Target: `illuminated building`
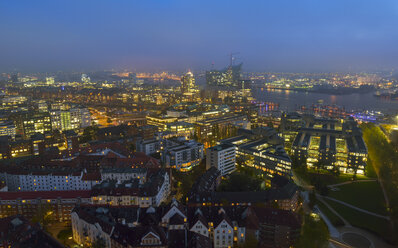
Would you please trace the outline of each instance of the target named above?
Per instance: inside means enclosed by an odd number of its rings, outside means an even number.
[[[84,83],[90,83],[91,81],[90,77],[86,74],[82,74],[81,77],[81,81]]]
[[[167,129],[165,130],[175,133],[179,136],[191,137],[194,133],[195,129],[193,124],[186,122],[182,121],[178,121],[180,122],[175,122],[167,124]]]
[[[177,121],[178,119],[177,117],[159,116],[158,117],[154,116],[147,116],[146,119],[147,119],[147,123],[148,125],[152,125],[157,127],[162,131],[166,131],[167,129],[167,124],[172,123]]]
[[[16,129],[15,125],[12,121],[8,121],[6,122],[0,121],[0,136],[8,136],[14,139],[16,134]]]
[[[242,64],[237,65],[233,66],[232,65],[227,68],[223,70],[215,70],[207,71],[206,74],[206,79],[207,85],[212,86],[225,86],[236,87],[240,87],[241,83],[241,70]]]
[[[46,84],[49,85],[49,86],[54,84],[55,82],[55,81],[54,77],[46,77]]]
[[[96,178],[88,178],[87,174],[83,172],[72,172],[74,173],[60,171],[56,172],[47,171],[43,169],[29,173],[29,172],[23,170],[10,173],[2,173],[6,175],[7,186],[9,187],[9,191],[58,191],[81,190],[90,190],[93,186],[101,181],[101,177],[100,173]]]
[[[37,103],[37,108],[39,112],[48,112],[48,104],[43,100],[39,100]]]
[[[226,114],[224,115],[219,115],[215,117],[212,117],[204,119],[195,123],[196,134],[199,141],[204,142],[206,146],[206,148],[211,146],[213,144],[218,140],[236,135],[236,130],[239,128],[250,128],[250,123],[248,120],[246,115],[234,114]]]
[[[39,210],[48,207],[52,212],[52,216],[56,221],[70,223],[71,217],[71,213],[76,204],[88,204],[91,202],[90,197],[90,191],[86,190],[82,190],[80,191],[60,191],[56,192],[52,191],[44,191],[14,192],[0,192],[0,217],[5,217],[15,215],[21,215],[29,219],[34,218]]]
[[[238,136],[221,140],[219,144],[228,144],[236,146],[236,160],[241,166],[245,166],[255,168],[265,176],[271,178],[275,175],[281,175],[290,178],[292,174],[291,167],[291,160],[284,150],[283,141],[278,135],[276,131],[273,128],[262,127],[251,130],[238,130]]]
[[[27,140],[31,136],[36,133],[40,133],[45,134],[43,133],[52,131],[51,120],[50,114],[46,112],[42,113],[38,112],[31,112],[24,114],[20,114],[16,116],[16,121],[15,121],[17,128],[18,132],[20,132]]]
[[[91,117],[90,113],[87,109],[83,108],[72,108],[74,109],[65,110],[51,111],[51,115],[52,127],[55,130],[60,130],[60,131],[76,129],[83,128],[87,127],[91,125]]]
[[[174,247],[210,247],[223,248],[239,246],[245,243],[247,237],[251,236],[258,239],[259,247],[291,247],[300,235],[301,226],[300,218],[296,213],[280,209],[267,208],[260,206],[237,206],[187,207],[173,199],[168,205],[144,209],[136,207],[122,207],[86,205],[82,204],[73,209],[72,215],[72,230],[74,242],[82,246],[88,244],[100,237],[104,240],[105,247],[155,247],[159,248]]]
[[[188,71],[183,77],[182,75],[181,82],[181,92],[184,93],[191,93],[195,88],[195,79],[191,71]]]
[[[27,98],[23,96],[6,96],[0,98],[0,105],[1,103],[0,109],[3,110],[11,110],[16,109],[27,104]]]
[[[128,180],[105,180],[101,182],[101,184],[96,185],[92,188],[91,195],[92,203],[100,205],[125,206],[138,206],[144,208],[158,206],[167,199],[170,193],[170,183],[169,174],[164,170],[159,170],[153,174],[144,182],[140,181],[140,177]]]
[[[226,144],[221,144],[207,149],[206,152],[206,169],[211,169],[209,168],[213,167],[217,168],[221,173],[221,176],[225,176],[231,173],[235,170],[236,156],[236,149],[234,145]]]
[[[162,143],[158,140],[153,138],[154,139],[145,140],[141,139],[137,140],[136,144],[136,148],[137,152],[142,152],[148,155],[160,152],[161,144]]]
[[[298,133],[294,140],[292,147],[292,153],[299,161],[303,161],[309,168],[315,168],[319,167],[326,170],[335,171],[337,170],[342,173],[357,174],[364,175],[367,159],[367,149],[362,137],[362,133],[356,122],[352,118],[341,121],[333,119],[307,118],[304,126],[298,129]]]
[[[173,139],[165,140],[164,147],[161,158],[166,167],[170,167],[184,172],[192,170],[192,168],[196,166],[201,162],[204,157],[204,149],[203,144],[197,142],[193,140],[187,140],[183,137],[179,137]]]

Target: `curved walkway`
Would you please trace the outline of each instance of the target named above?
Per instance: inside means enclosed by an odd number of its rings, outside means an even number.
[[[336,238],[340,237],[340,233],[339,232],[330,221],[325,214],[321,211],[317,205],[314,206],[314,207],[326,224],[329,230],[330,236]]]
[[[382,215],[372,212],[368,211],[358,207],[352,205],[342,201],[336,199],[331,197],[325,196],[320,196],[326,199],[331,200],[333,201],[341,204],[356,210],[362,212],[376,217],[381,218],[388,220],[390,220],[390,218],[391,217]]]
[[[345,226],[347,226],[351,227],[351,224],[346,220],[336,211],[325,201],[321,195],[317,194],[316,195],[317,199],[321,201],[330,211],[342,220]]]
[[[377,179],[363,179],[365,180],[360,180],[348,181],[336,184],[327,185],[327,187],[332,188],[344,185],[355,183],[366,182],[370,182],[377,181]]]

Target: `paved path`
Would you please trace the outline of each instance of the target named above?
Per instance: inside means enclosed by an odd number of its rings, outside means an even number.
[[[351,224],[346,220],[336,211],[325,201],[321,195],[317,194],[316,195],[318,200],[319,200],[332,212],[343,221],[344,225],[347,226],[351,227]]]
[[[362,212],[376,217],[381,218],[388,220],[390,220],[390,218],[391,217],[382,215],[372,212],[368,211],[358,207],[352,205],[342,201],[336,199],[331,197],[325,196],[320,196],[322,197],[333,201],[341,204],[356,210]]]
[[[336,184],[328,185],[329,188],[332,188],[340,186],[354,183],[365,182],[370,182],[377,181],[377,179],[363,179],[365,180],[360,180],[348,181]]]
[[[335,238],[339,238],[340,237],[340,233],[339,232],[333,225],[327,217],[316,204],[314,207],[326,224],[327,226],[331,237]]]

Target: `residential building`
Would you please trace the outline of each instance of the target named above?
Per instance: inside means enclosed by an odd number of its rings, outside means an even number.
[[[47,112],[31,112],[27,113],[24,113],[13,115],[10,119],[14,120],[17,129],[17,133],[23,135],[24,139],[29,139],[32,135],[36,133],[40,133],[45,134],[43,133],[52,131],[51,120],[50,114]]]
[[[216,187],[211,183],[212,177],[207,176],[199,179],[194,184],[187,200],[189,206],[224,206],[249,206],[257,204],[264,204],[271,207],[277,204],[280,209],[295,211],[299,208],[299,192],[298,187],[295,183],[288,179],[279,175],[275,175],[271,182],[272,187],[269,189],[261,191],[239,192],[229,192],[215,191]],[[207,175],[215,175],[217,174],[210,173]]]
[[[93,187],[91,194],[91,197],[93,204],[119,206],[138,206],[144,208],[155,206],[158,206],[167,199],[170,193],[170,181],[169,174],[164,170],[158,170],[157,172],[150,176],[145,183],[136,178],[122,181],[111,180],[107,180]]]
[[[307,116],[305,119],[305,124],[297,130],[297,134],[293,142],[291,154],[299,161],[302,161],[307,167],[312,168],[320,167],[327,170],[334,171],[338,171],[342,173],[357,174],[364,175],[367,159],[367,148],[362,136],[362,132],[355,120],[351,118],[341,121],[334,119],[315,118],[314,116]]]
[[[164,146],[164,150],[162,151],[161,158],[166,167],[169,168],[171,167],[184,172],[192,170],[192,168],[196,166],[201,162],[204,157],[204,149],[203,144],[197,142],[193,140],[185,140],[184,137],[179,137],[172,139],[166,140]]]
[[[222,140],[218,143],[223,144],[227,144],[236,146],[236,161],[242,166],[254,168],[263,174],[266,178],[271,178],[275,175],[280,175],[288,177],[291,177],[292,173],[291,168],[291,159],[284,150],[283,139],[279,137],[277,133],[273,128],[265,127],[261,127],[251,130],[242,129],[238,130],[238,136],[233,137]]]
[[[31,219],[41,213],[50,213],[53,219],[60,222],[70,222],[72,209],[74,208],[76,204],[91,204],[90,191],[86,190],[82,191],[44,191],[14,192],[0,192],[0,218],[2,218],[17,215],[21,215],[28,219]]]
[[[221,176],[225,176],[233,172],[236,168],[235,163],[236,165],[236,148],[234,145],[228,144],[221,144],[207,149],[206,152],[206,169],[213,167],[217,168],[221,173]]]
[[[15,171],[3,172],[0,177],[5,181],[10,191],[58,191],[81,190],[90,190],[94,184],[98,184],[101,180],[101,175],[98,173],[86,173],[82,171],[72,172],[74,173],[62,171],[36,170],[34,171]],[[92,174],[96,174],[93,178]]]
[[[249,234],[259,240],[259,247],[276,247],[287,248],[292,246],[299,236],[301,227],[299,216],[295,213],[286,210],[260,207],[244,206],[212,207],[203,206],[199,207],[187,207],[174,200],[166,206],[145,208],[133,207],[94,206],[82,205],[75,208],[72,214],[72,227],[74,241],[81,245],[87,245],[99,238],[103,238],[106,247],[210,247],[226,248],[243,244]]]
[[[136,143],[136,148],[137,152],[142,152],[146,154],[147,155],[149,155],[160,152],[161,146],[161,141],[154,138],[146,140],[142,139],[138,139]]]
[[[65,248],[65,246],[60,243],[54,238],[46,232],[37,224],[31,224],[25,217],[17,215],[12,216],[0,219],[0,248],[17,247],[31,247],[54,248]]]
[[[16,128],[15,124],[11,121],[0,121],[0,136],[8,136],[12,138],[10,139],[15,139],[16,132]]]

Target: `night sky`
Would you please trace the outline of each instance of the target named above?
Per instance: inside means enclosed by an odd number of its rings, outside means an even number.
[[[237,61],[244,62],[244,71],[323,71],[398,68],[398,1],[370,0],[353,1],[349,0],[261,0],[257,1],[245,0],[200,0],[196,1],[184,0],[175,1],[157,0],[53,0],[46,1],[35,0],[0,0],[0,71],[14,70],[25,71],[35,71],[116,69],[145,70],[200,70],[209,69],[214,61],[215,68],[221,68],[229,64],[229,52],[238,52]]]

